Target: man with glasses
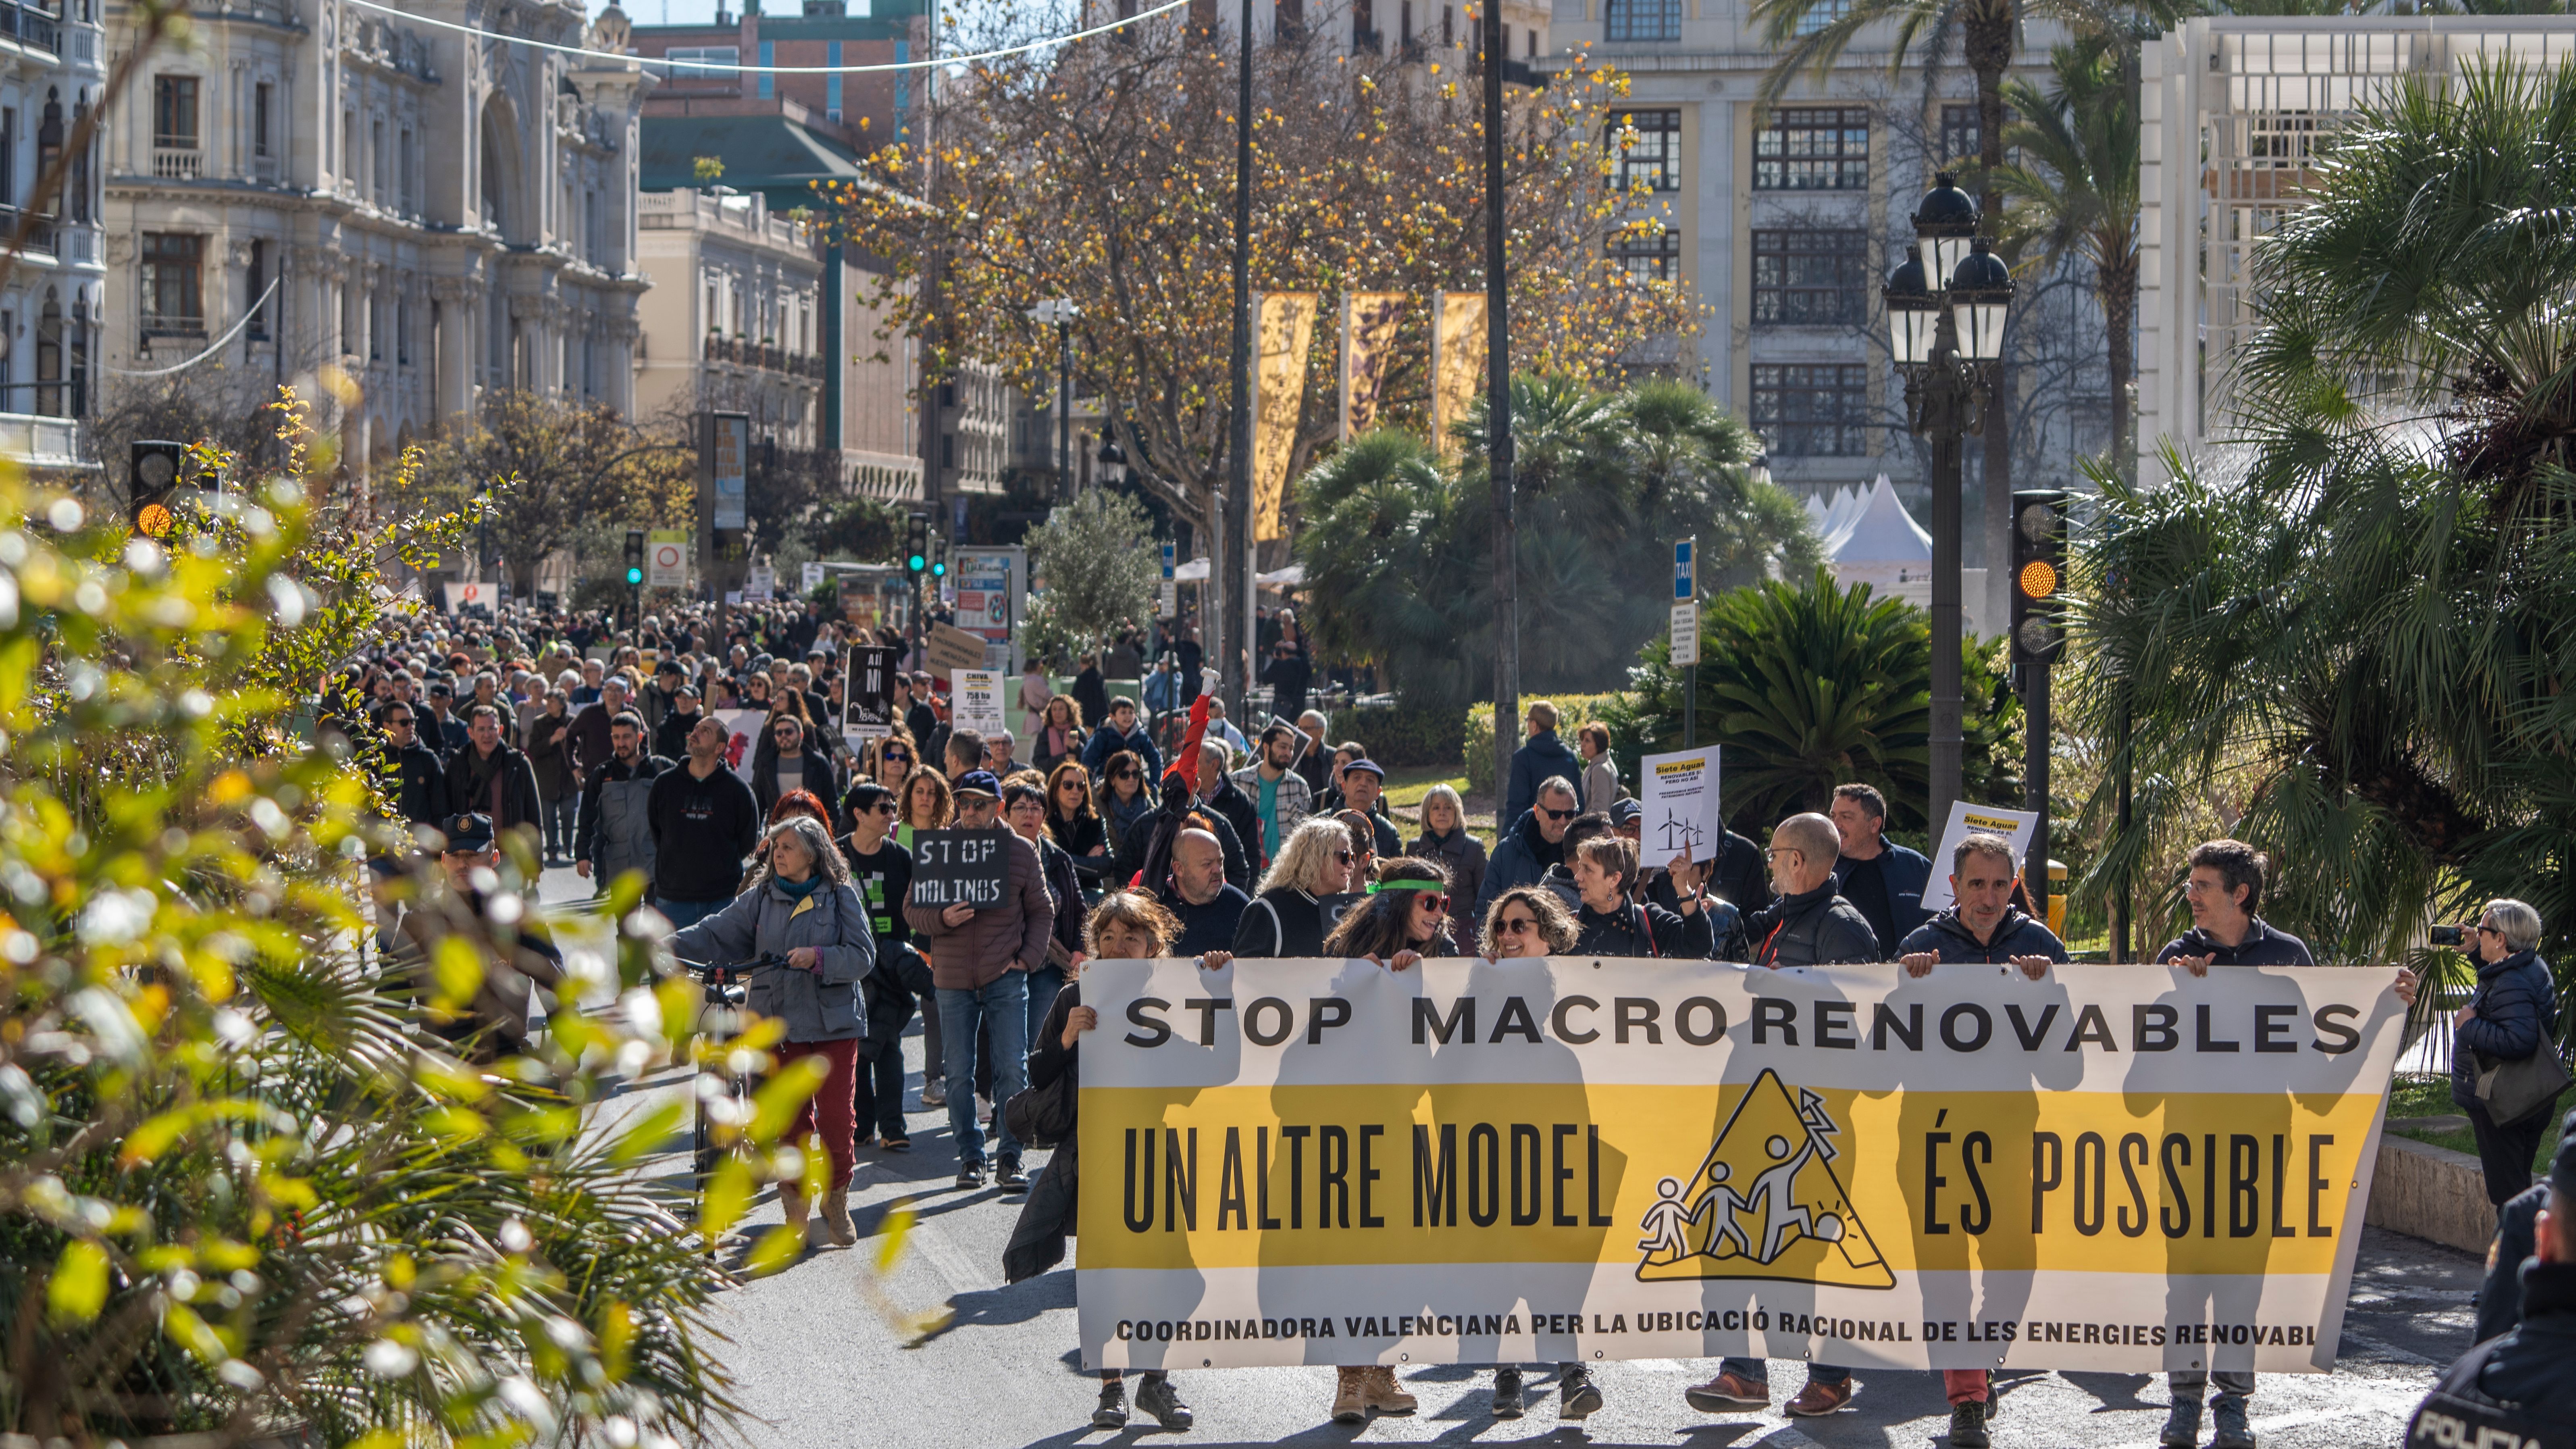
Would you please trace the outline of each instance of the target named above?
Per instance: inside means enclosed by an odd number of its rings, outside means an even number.
[[[1834,870],[1841,844],[1834,821],[1823,814],[1803,813],[1784,820],[1773,832],[1768,856],[1776,898],[1770,906],[1747,917],[1745,926],[1755,965],[1774,968],[1873,962],[1882,959],[1881,949],[1865,917],[1835,891]],[[1770,1401],[1767,1362],[1750,1357],[1727,1357],[1712,1381],[1686,1389],[1686,1402],[1703,1413],[1768,1409]],[[1850,1368],[1819,1363],[1810,1367],[1806,1384],[1785,1407],[1788,1414],[1801,1417],[1832,1415],[1850,1402],[1856,1389]]]
[[[2312,955],[2301,939],[2272,928],[2255,916],[2269,860],[2252,846],[2231,838],[2200,843],[2190,853],[2184,891],[2194,928],[2163,947],[2154,959],[2160,964],[2179,964],[2194,976],[2205,976],[2211,966],[2314,966]],[[2256,1442],[2249,1423],[2248,1403],[2256,1382],[2252,1371],[2175,1370],[2168,1373],[2170,1410],[2157,1442],[2172,1449],[2192,1449],[2197,1442],[2205,1392],[2214,1381],[2217,1392],[2208,1405],[2215,1429],[2211,1449],[2252,1449]]]
[[[379,706],[373,716],[375,724],[384,732],[386,745],[382,784],[394,803],[397,815],[409,825],[434,824],[446,815],[444,769],[437,754],[419,742],[415,707],[398,699]]]
[[[1541,885],[1553,868],[1564,864],[1566,833],[1579,812],[1578,794],[1571,779],[1558,774],[1547,778],[1536,788],[1535,801],[1503,835],[1491,855],[1473,917],[1481,921],[1487,917],[1494,901],[1514,887]],[[1345,796],[1349,795],[1350,781],[1362,762],[1356,762],[1343,772]]]
[[[808,791],[829,810],[840,795],[831,760],[807,741],[802,720],[791,714],[778,714],[771,719],[769,727],[774,752],[754,769],[754,795],[764,819],[782,797],[799,790]]]

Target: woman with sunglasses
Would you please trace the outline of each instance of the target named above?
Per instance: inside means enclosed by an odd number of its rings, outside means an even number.
[[[1349,831],[1335,818],[1309,818],[1290,833],[1239,922],[1231,953],[1238,958],[1306,958],[1323,956],[1327,930],[1321,898],[1350,892],[1356,858]]]
[[[1127,832],[1141,821],[1147,821],[1156,807],[1156,801],[1144,786],[1145,763],[1135,751],[1121,750],[1110,755],[1104,763],[1101,779],[1103,787],[1099,808],[1108,842],[1113,851],[1123,850]]]
[[[1539,958],[1574,951],[1577,939],[1577,924],[1553,891],[1536,885],[1508,888],[1492,903],[1481,929],[1485,957],[1492,961]],[[1580,1421],[1602,1408],[1601,1392],[1582,1363],[1559,1363],[1557,1385],[1560,1420]],[[1524,1412],[1523,1371],[1519,1365],[1496,1365],[1491,1411],[1497,1419],[1519,1419]]]
[[[1058,762],[1048,774],[1046,826],[1050,838],[1070,856],[1085,882],[1098,882],[1110,863],[1106,829],[1093,804],[1090,776],[1076,757]]]

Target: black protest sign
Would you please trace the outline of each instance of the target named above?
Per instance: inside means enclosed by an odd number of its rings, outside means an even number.
[[[849,665],[846,677],[847,695],[842,727],[870,735],[887,733],[894,722],[893,697],[898,651],[894,647],[862,645],[849,649]]]
[[[1007,897],[1010,835],[1004,828],[981,830],[950,829],[915,832],[913,839],[913,872],[911,905],[940,910],[961,903],[980,909],[1001,905]]]

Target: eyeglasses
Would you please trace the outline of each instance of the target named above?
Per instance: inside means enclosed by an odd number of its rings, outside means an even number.
[[[1571,819],[1579,812],[1575,809],[1554,809],[1541,806],[1537,808],[1538,813],[1553,821],[1565,821]]]
[[[1766,859],[1775,859],[1782,855],[1795,855],[1803,857],[1804,852],[1798,848],[1776,847],[1768,849],[1764,852]]]
[[[2481,923],[2474,928],[2479,935],[2494,935],[2501,938],[2504,934],[2500,929],[2487,924]]]
[[[1335,851],[1334,859],[1341,865],[1348,866],[1354,862],[1355,856],[1350,850]]]
[[[1522,917],[1520,918],[1508,918],[1498,923],[1497,929],[1504,934],[1517,935],[1535,931],[1538,923],[1532,918]]]

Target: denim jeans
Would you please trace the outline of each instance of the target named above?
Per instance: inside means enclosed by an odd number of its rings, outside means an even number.
[[[568,791],[555,799],[542,802],[540,814],[544,838],[543,849],[546,857],[554,860],[572,857],[580,795],[578,791]]]
[[[1050,965],[1028,974],[1025,1042],[1033,1043],[1038,1039],[1044,1022],[1064,982],[1062,968]]]
[[[1753,1384],[1768,1385],[1767,1361],[1760,1359],[1729,1357],[1721,1361],[1720,1372],[1733,1374]],[[1853,1372],[1850,1368],[1819,1364],[1812,1364],[1807,1374],[1811,1381],[1837,1386],[1848,1382]]]
[[[993,981],[973,989],[939,988],[936,1001],[942,1017],[949,1116],[960,1167],[984,1163],[984,1136],[977,1116],[974,1085],[975,1045],[980,1027],[990,1032],[994,1099],[997,1109],[994,1136],[996,1156],[1017,1160],[1021,1149],[997,1110],[1026,1086],[1026,1019],[1029,983],[1027,974],[1010,968]]]
[[[732,903],[732,897],[707,901],[683,901],[667,899],[655,900],[654,905],[670,922],[675,931],[683,929],[717,913]]]

